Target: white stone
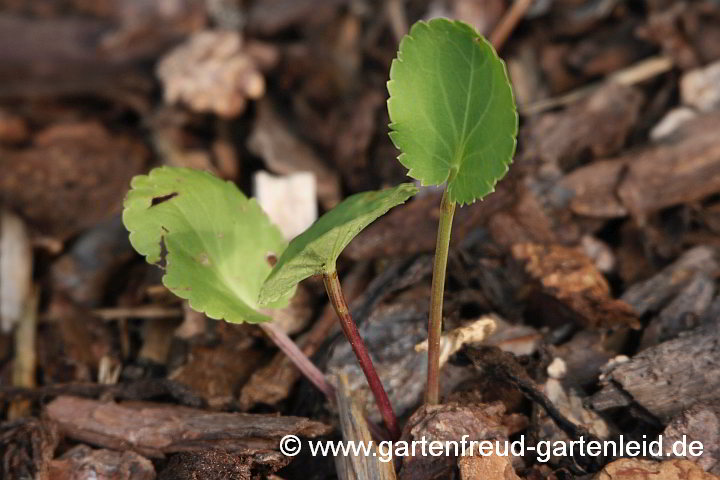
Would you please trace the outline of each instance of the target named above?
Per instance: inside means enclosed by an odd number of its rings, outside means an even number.
[[[318,213],[315,175],[309,172],[302,172],[279,176],[273,175],[265,171],[258,171],[254,177],[254,192],[258,202],[274,224],[278,226],[286,239],[290,240],[304,231],[317,219]]]

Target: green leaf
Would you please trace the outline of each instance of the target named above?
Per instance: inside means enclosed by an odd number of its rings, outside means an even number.
[[[335,271],[337,259],[342,251],[358,233],[379,217],[417,193],[417,188],[409,182],[386,190],[363,192],[349,197],[321,217],[303,233],[292,240],[266,280],[260,292],[260,303],[263,304],[284,296],[302,280],[316,274],[330,273]]]
[[[390,72],[388,108],[391,122],[390,138],[402,153],[397,159],[409,170],[408,175],[421,181],[423,185],[439,185],[448,180],[448,193],[450,200],[460,204],[471,203],[492,192],[497,181],[504,176],[515,151],[518,119],[512,91],[504,63],[497,55],[492,46],[472,27],[462,22],[443,19],[434,19],[428,22],[417,22],[401,42],[397,56],[393,61]]]
[[[255,323],[270,321],[269,317],[256,311],[258,293],[263,282],[271,270],[267,255],[280,255],[287,245],[278,228],[272,225],[255,200],[246,198],[233,183],[224,181],[206,172],[185,168],[159,167],[148,174],[134,177],[124,204],[123,221],[129,232],[131,245],[152,264],[165,263],[164,285],[179,297],[189,300],[191,308],[205,313],[208,317],[236,323],[246,322]],[[284,307],[293,291],[289,291],[271,307]]]

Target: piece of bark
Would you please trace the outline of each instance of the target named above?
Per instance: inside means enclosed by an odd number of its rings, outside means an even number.
[[[60,396],[46,406],[46,412],[50,419],[57,423],[62,433],[73,439],[112,449],[130,449],[148,457],[160,458],[169,453],[217,448],[243,454],[275,450],[283,436],[292,434],[304,437],[314,437],[329,433],[331,428],[321,423],[298,417],[225,413],[217,413],[177,406],[142,402],[108,403],[76,397]]]
[[[212,347],[206,347],[201,345],[193,346],[190,352],[186,363],[174,370],[168,375],[169,379],[187,387],[206,401],[208,406],[213,409],[223,409],[232,405],[237,389],[244,384],[261,364],[265,356],[260,350],[248,348],[237,348],[232,345],[223,343]]]
[[[99,222],[120,211],[131,177],[140,173],[148,157],[148,151],[140,142],[124,135],[112,134],[98,122],[55,125],[37,134],[34,145],[27,149],[7,151],[0,151],[0,201],[19,212],[28,223],[43,235],[56,236],[63,239]]]
[[[272,473],[287,465],[291,461],[291,457],[284,456],[278,452],[265,452],[252,455],[238,455],[219,450],[204,450],[195,452],[183,452],[173,455],[170,459],[167,466],[159,475],[158,480],[227,480],[264,480],[272,477]]]
[[[466,405],[447,403],[440,405],[425,405],[416,410],[405,425],[401,439],[408,442],[426,440],[427,442],[438,441],[444,442],[455,441],[459,443],[464,435],[468,435],[467,441],[498,440],[506,440],[508,435],[507,427],[502,424],[504,409],[501,403]],[[427,480],[448,478],[457,461],[456,455],[430,456],[423,456],[417,452],[415,456],[406,456],[402,458],[402,466],[399,476],[400,480]]]
[[[545,113],[528,126],[524,134],[528,143],[522,155],[526,158],[538,158],[543,161],[556,164],[564,170],[570,169],[588,158],[605,157],[619,152],[636,122],[644,99],[642,93],[634,87],[624,86],[614,82],[609,82],[595,92],[587,99],[577,103],[560,113]]]
[[[337,473],[340,480],[395,480],[396,476],[392,458],[392,452],[378,451],[377,446],[374,442],[362,409],[352,397],[352,392],[349,387],[347,376],[342,374],[337,377],[336,386],[336,397],[342,435],[344,442],[353,442],[357,445],[362,444],[371,445],[372,455],[345,456],[341,455],[335,457]]]
[[[196,396],[182,385],[164,378],[147,378],[130,382],[107,385],[95,383],[87,383],[55,384],[39,386],[32,389],[8,387],[0,387],[0,400],[11,400],[16,398],[39,399],[56,396],[69,395],[89,397],[101,397],[107,399],[130,400],[147,400],[155,398],[170,398],[181,405],[192,407],[202,407],[204,403],[202,399]]]
[[[641,350],[674,338],[682,332],[699,326],[702,316],[709,307],[715,295],[715,280],[705,273],[699,272],[692,279],[677,295],[644,329],[639,348]]]
[[[164,87],[164,99],[168,104],[182,103],[188,105],[193,111],[202,113],[209,112],[228,118],[235,117],[244,111],[248,100],[261,98],[265,92],[265,80],[252,56],[245,51],[245,43],[239,33],[231,31],[204,31],[193,34],[187,41],[170,52],[160,61],[156,72]]]
[[[609,283],[597,269],[591,259],[580,250],[557,245],[548,246],[530,243],[517,244],[512,247],[512,254],[515,259],[525,263],[525,270],[534,281],[538,282],[543,293],[548,296],[554,298],[577,315],[580,321],[590,328],[607,328],[628,326],[634,328],[639,328],[640,324],[636,314],[626,302],[611,298]]]
[[[501,247],[508,248],[517,243],[553,243],[558,240],[552,228],[552,222],[541,206],[533,192],[525,188],[517,193],[518,199],[512,208],[505,209],[491,216],[488,223],[488,228],[493,239]]]
[[[571,194],[570,209],[576,214],[594,217],[607,218],[621,217],[628,215],[628,209],[617,196],[616,192],[617,184],[625,167],[625,163],[615,160],[598,160],[586,166],[576,169],[561,180],[560,186]]]
[[[31,478],[37,480],[53,480],[49,471],[50,463],[59,440],[57,429],[52,423],[32,418],[27,418],[9,422],[0,423],[0,456],[3,460],[0,464],[0,478],[17,479]]]
[[[720,113],[716,112],[699,116],[683,124],[667,141],[643,147],[614,159],[595,162],[575,170],[561,181],[561,186],[574,193],[569,207],[579,215],[607,218],[618,217],[630,214],[642,218],[649,214],[670,206],[697,201],[720,191],[720,142],[716,134],[720,124]]]
[[[720,399],[720,332],[715,328],[700,328],[689,334],[647,349],[634,356],[630,361],[617,365],[609,370],[602,378],[604,387],[589,399],[594,408],[603,410],[622,405],[621,398],[614,397],[609,399],[607,390],[611,390],[613,385],[630,395],[635,402],[662,421],[667,421],[696,402],[712,402]]]
[[[687,286],[698,273],[715,276],[720,268],[720,264],[716,250],[707,246],[699,246],[691,249],[682,254],[677,260],[650,278],[629,287],[621,298],[632,306],[639,316],[651,311],[657,311],[678,292]]]
[[[269,101],[263,101],[258,104],[256,121],[247,143],[249,150],[263,159],[268,169],[278,174],[285,175],[298,172],[308,171],[314,174],[317,182],[317,194],[322,206],[326,209],[330,209],[340,201],[341,197],[340,181],[338,175],[323,162],[312,149],[295,135],[280,116]]]
[[[154,480],[156,475],[152,462],[146,458],[132,451],[118,451],[102,449],[95,450],[85,445],[79,445],[66,452],[60,457],[52,461],[49,466],[51,479],[57,480]]]
[[[694,405],[676,417],[670,422],[662,433],[664,452],[664,456],[675,456],[671,446],[676,442],[684,440],[688,446],[691,442],[698,441],[703,445],[703,453],[698,457],[693,456],[681,457],[694,462],[706,471],[720,476],[720,403],[708,404],[699,403]]]
[[[717,476],[704,472],[700,467],[689,461],[680,459],[670,460],[659,462],[634,458],[624,458],[615,461],[609,464],[599,473],[594,478],[594,480],[704,480],[718,480]]]
[[[470,455],[462,456],[458,461],[458,465],[460,472],[460,478],[463,480],[521,480],[514,470],[509,456],[492,454],[488,456],[482,455]]]

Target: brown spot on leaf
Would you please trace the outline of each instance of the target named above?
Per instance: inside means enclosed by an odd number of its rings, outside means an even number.
[[[177,192],[174,192],[169,194],[161,196],[155,197],[152,199],[151,204],[151,208],[158,205],[163,203],[179,195]]]

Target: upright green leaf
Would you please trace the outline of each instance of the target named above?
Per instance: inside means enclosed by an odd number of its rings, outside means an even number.
[[[438,185],[448,180],[448,193],[450,200],[461,204],[473,202],[492,192],[495,184],[507,171],[515,150],[518,119],[512,92],[504,63],[497,55],[492,46],[472,27],[462,22],[443,19],[435,19],[428,22],[417,22],[403,39],[390,71],[388,106],[392,141],[402,153],[397,159],[409,170],[408,175],[421,181],[423,185]]]
[[[266,280],[260,292],[260,304],[268,303],[284,296],[302,280],[316,274],[329,273],[335,271],[337,259],[342,251],[358,233],[375,220],[392,208],[403,203],[417,192],[417,188],[412,184],[406,183],[387,190],[363,192],[349,197],[321,217],[303,233],[292,240]]]
[[[263,282],[272,269],[268,261],[268,254],[280,255],[287,245],[280,232],[269,220],[254,199],[248,200],[233,183],[222,180],[206,172],[184,168],[161,167],[134,178],[124,204],[123,221],[130,234],[130,243],[151,264],[165,264],[164,285],[178,296],[188,300],[192,308],[205,313],[211,318],[237,323],[243,322],[260,323],[271,319],[256,311],[258,293]],[[285,306],[292,290],[287,290],[272,307]]]

